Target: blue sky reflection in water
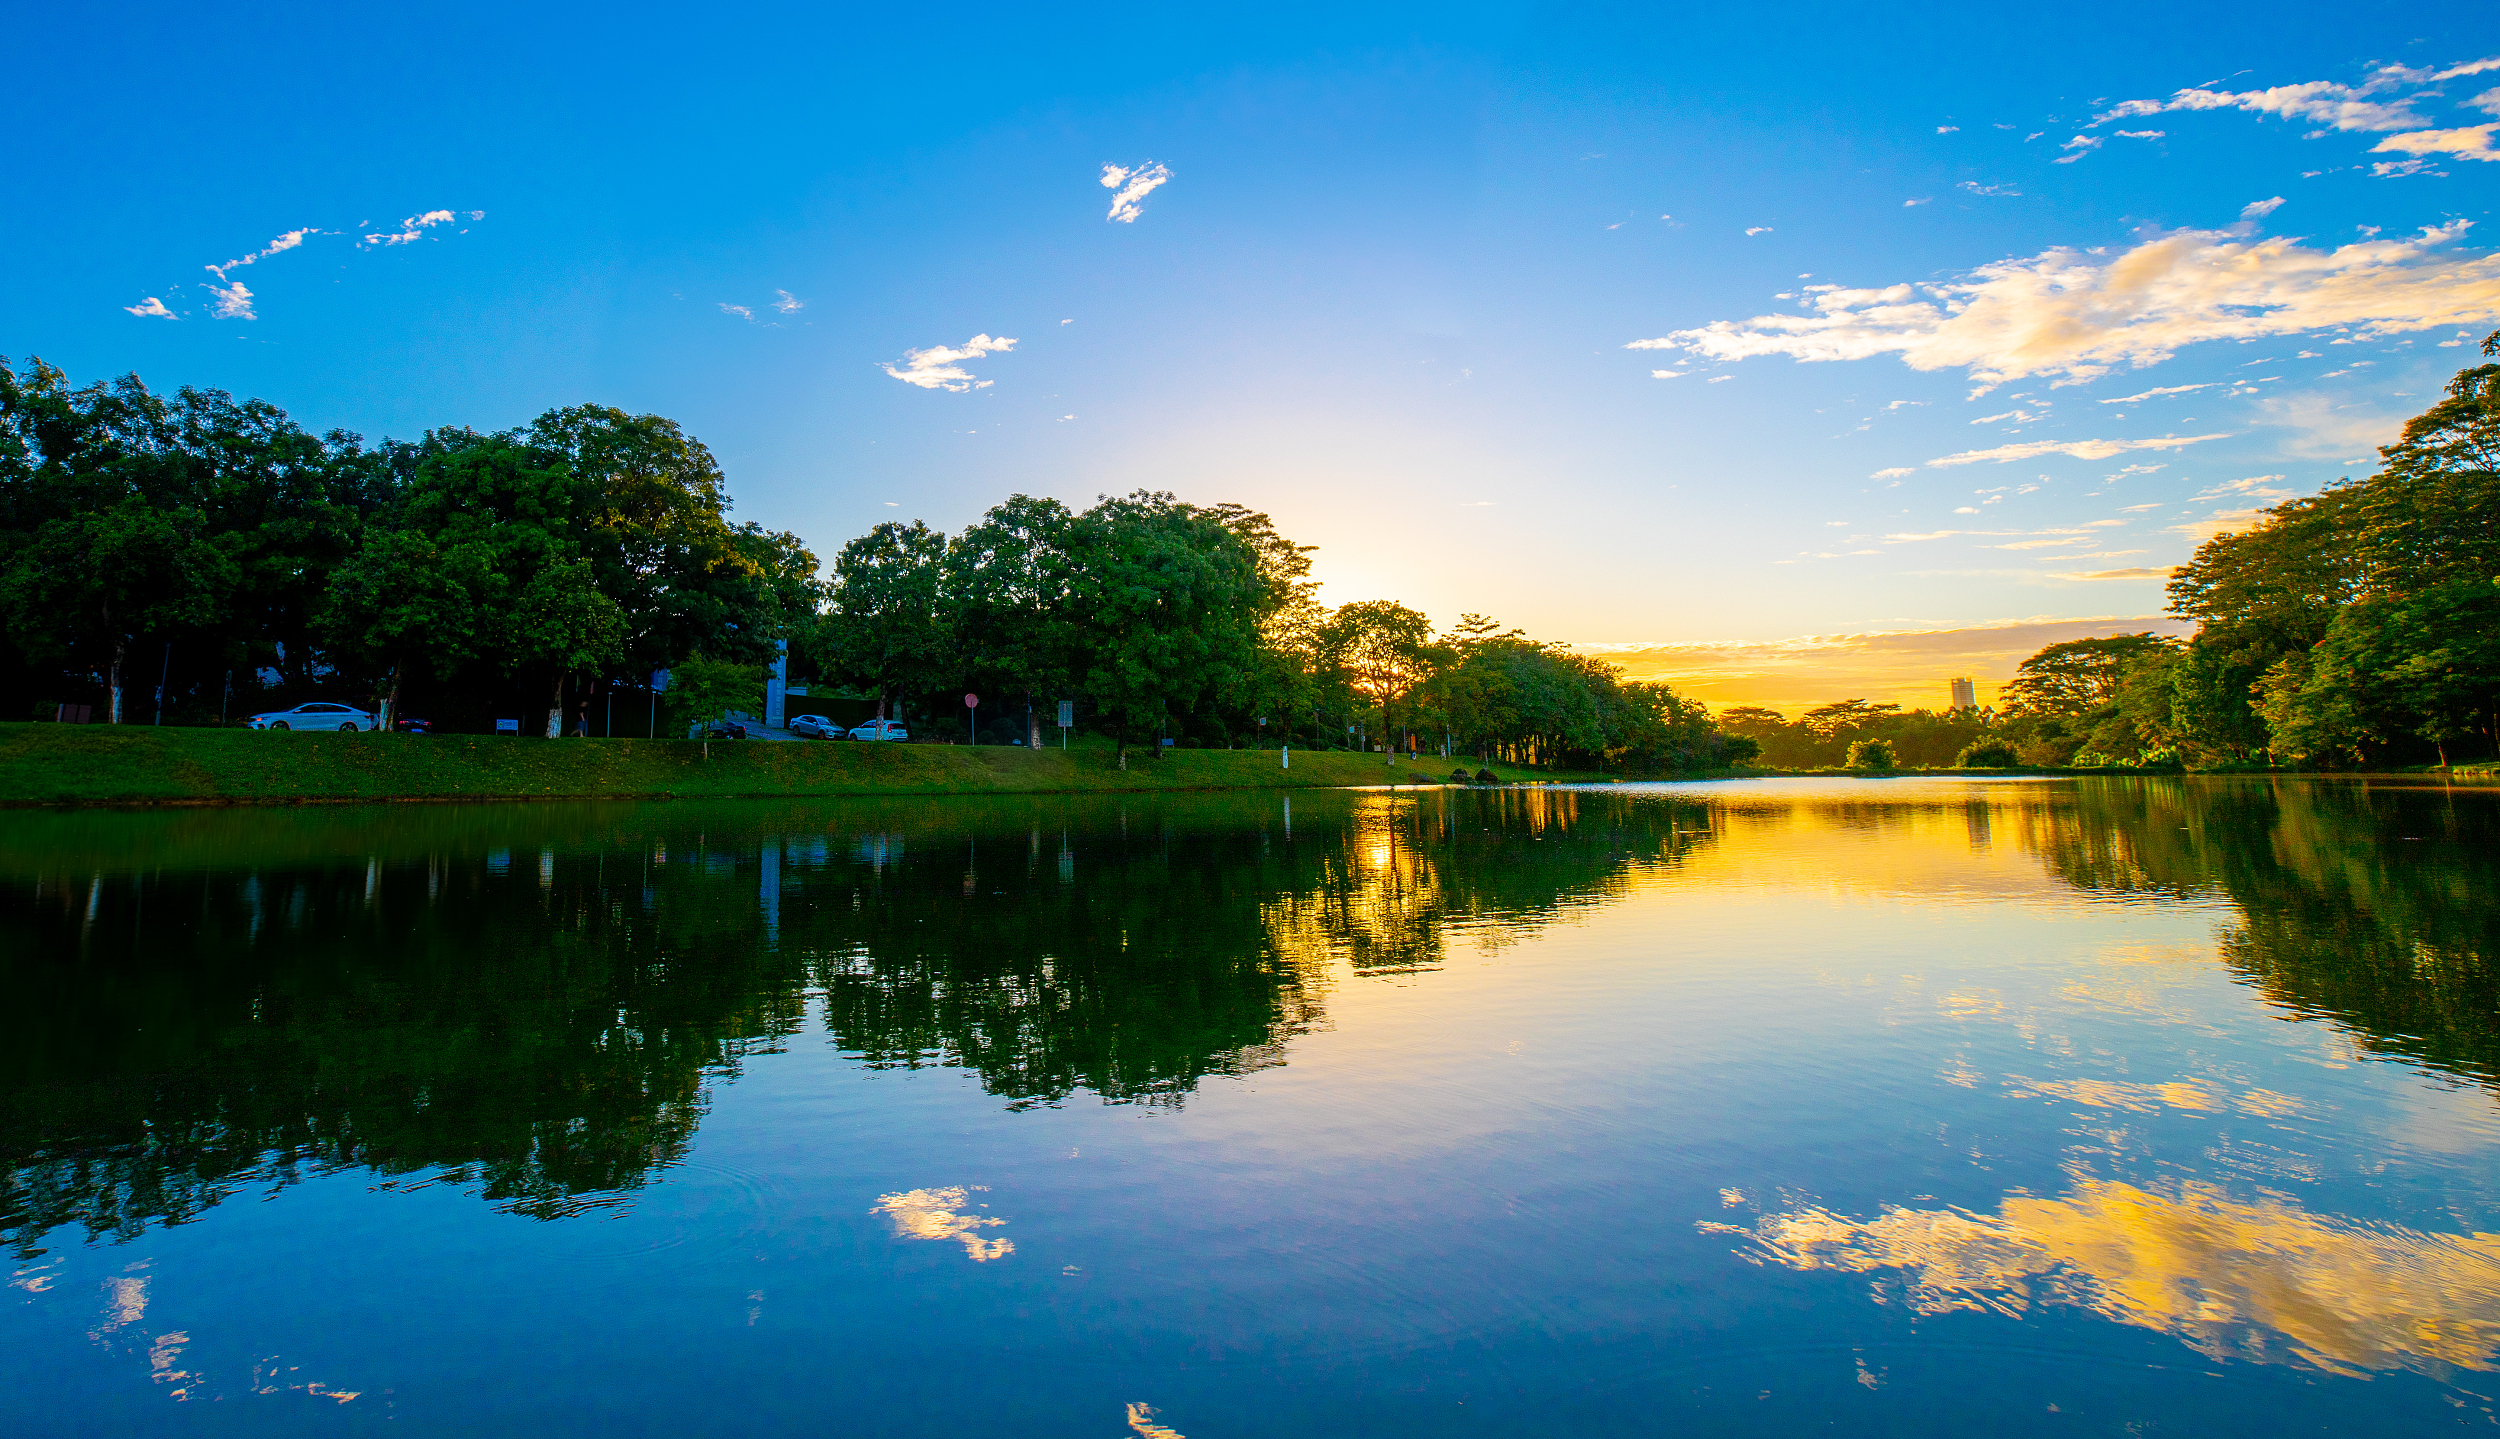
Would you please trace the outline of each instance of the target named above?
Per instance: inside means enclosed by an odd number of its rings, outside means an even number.
[[[2418,1434],[2490,1426],[2500,1353],[2500,1040],[2493,971],[2495,794],[2352,784],[2083,779],[2075,782],[1774,782],[1556,792],[1231,797],[9,817],[0,835],[12,1040],[0,1049],[0,1217],[13,1248],[0,1327],[0,1409],[12,1433],[409,1433],[1234,1435],[1669,1432]]]

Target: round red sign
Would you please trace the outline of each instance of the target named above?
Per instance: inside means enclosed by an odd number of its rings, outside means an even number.
[[[977,694],[968,693],[963,697],[968,708],[977,708],[979,701]]]

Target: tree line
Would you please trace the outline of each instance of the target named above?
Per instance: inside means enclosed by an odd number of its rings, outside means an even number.
[[[2140,632],[2053,644],[2022,662],[1991,710],[1907,711],[1854,699],[1816,708],[1793,720],[1767,708],[1737,707],[1719,716],[1727,731],[1760,741],[1768,764],[1841,765],[1855,746],[1879,744],[1902,764],[2359,767],[2486,758],[2500,753],[2500,363],[2460,371],[2439,401],[2408,422],[2374,474],[2265,509],[2254,526],[2207,540],[2168,583],[2169,610],[2198,626],[2187,639]],[[2482,343],[2484,355],[2500,353],[2498,332]]]
[[[160,395],[134,376],[82,386],[36,358],[0,369],[0,705],[34,718],[92,697],[106,721],[207,724],[318,697],[394,715],[425,714],[441,729],[486,730],[496,716],[526,715],[525,733],[587,732],[592,702],[671,672],[670,725],[760,705],[764,667],[786,655],[790,677],[873,703],[882,715],[957,718],[963,692],[992,696],[988,737],[1036,741],[1057,701],[1119,746],[1304,744],[1655,772],[1741,763],[1754,746],[1720,731],[1700,704],[1474,614],[1446,632],[1394,600],[1321,605],[1307,555],[1260,513],[1143,490],[1081,508],[1017,494],[951,537],[919,521],[881,523],[822,562],[798,536],[732,520],[727,481],[708,449],[669,419],[592,405],[559,408],[513,430],[435,429],[414,442],[306,432],[273,404],[190,387]]]

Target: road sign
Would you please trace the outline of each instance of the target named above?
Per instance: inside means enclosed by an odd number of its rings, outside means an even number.
[[[1058,727],[1070,729],[1073,725],[1073,701],[1062,700],[1058,703],[1057,722]]]
[[[977,708],[979,701],[977,694],[967,693],[964,697],[964,701],[968,708]]]

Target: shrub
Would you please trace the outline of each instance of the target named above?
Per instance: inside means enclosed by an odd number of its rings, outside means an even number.
[[[1955,766],[1963,768],[2005,768],[2019,765],[2021,760],[2014,747],[2003,740],[1987,739],[1974,742],[1964,748],[1955,758]]]
[[[2078,750],[2068,763],[2073,767],[2082,768],[2101,768],[2113,766],[2114,762],[2110,757],[2093,750]]]
[[[1851,769],[1876,770],[1893,769],[1896,765],[1895,751],[1889,741],[1882,739],[1866,739],[1853,742],[1847,751],[1846,764]]]
[[[1763,746],[1758,739],[1745,736],[1727,736],[1722,739],[1720,747],[1720,758],[1723,764],[1732,767],[1749,765],[1761,756]]]

